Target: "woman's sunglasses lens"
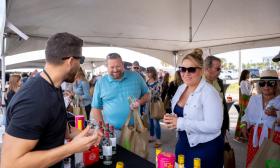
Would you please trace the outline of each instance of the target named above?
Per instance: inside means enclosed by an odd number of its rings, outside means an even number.
[[[189,67],[188,70],[189,73],[195,73],[196,72],[196,68],[194,67]]]
[[[190,68],[183,67],[179,67],[179,71],[185,73],[187,70],[189,74],[190,73],[195,73],[196,72],[196,68],[194,67],[188,67]]]
[[[267,86],[272,87],[274,87],[276,83],[276,81],[267,81]]]
[[[264,87],[266,84],[266,82],[264,81],[260,81],[259,84],[260,87]]]
[[[269,87],[274,87],[276,85],[276,81],[260,81],[259,84],[260,87],[264,87],[266,85]]]

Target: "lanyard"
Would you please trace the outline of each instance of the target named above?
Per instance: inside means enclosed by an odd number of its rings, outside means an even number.
[[[43,71],[51,83],[51,84],[55,89],[55,86],[51,78],[47,72],[46,73],[45,68]]]
[[[51,84],[55,90],[59,100],[61,100],[61,95],[60,94],[61,88],[58,90],[55,86],[51,78],[47,72],[46,73],[45,68],[43,71],[51,83]]]

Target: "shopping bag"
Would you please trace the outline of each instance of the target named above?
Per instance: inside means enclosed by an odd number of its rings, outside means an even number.
[[[121,130],[120,143],[121,146],[130,151],[132,150],[132,144],[133,132],[135,132],[135,130],[134,126],[129,125],[129,122],[131,118],[132,112],[131,110],[126,121]]]
[[[161,119],[164,117],[165,113],[164,105],[160,98],[155,98],[151,100],[150,107],[150,114],[151,118],[160,120]]]
[[[251,168],[280,168],[280,164],[277,165],[277,163],[280,163],[280,145],[279,145],[272,140],[273,138],[275,127],[276,123],[275,123],[272,129],[273,130],[271,135],[269,139],[265,139],[259,148],[251,163],[248,167]]]
[[[142,118],[141,116],[143,123],[143,125],[147,128],[149,128],[149,121],[148,114],[147,113],[143,113]]]
[[[224,168],[234,168],[236,167],[235,162],[235,156],[233,148],[230,146],[229,142],[225,142],[224,147]]]
[[[148,130],[144,125],[137,110],[135,110],[133,111],[134,117],[134,124],[135,128],[132,139],[132,151],[138,155],[142,157],[147,159],[148,157],[149,150],[148,147],[148,139],[149,135]]]
[[[142,157],[147,159],[148,155],[148,129],[144,126],[143,122],[140,117],[138,110],[131,110],[126,121],[122,128],[121,132],[120,141],[120,145],[126,149]],[[131,118],[132,115],[134,120],[134,125],[129,125],[129,122]]]

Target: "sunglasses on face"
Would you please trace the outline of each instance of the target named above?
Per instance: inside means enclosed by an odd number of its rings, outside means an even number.
[[[216,71],[221,71],[221,68],[216,68]]]
[[[79,59],[80,60],[80,64],[83,64],[85,59],[85,57],[83,56],[70,56],[68,57],[63,57],[62,60],[66,60],[72,57],[75,59]]]
[[[261,87],[265,87],[265,85],[268,87],[274,87],[276,85],[276,81],[267,81],[261,80],[263,81],[259,81],[259,86]]]
[[[189,73],[195,73],[196,71],[196,69],[201,69],[201,67],[187,67],[189,68],[180,66],[179,69],[179,70],[181,73],[185,73],[187,71]]]
[[[141,68],[138,67],[133,67],[133,69],[137,70]]]

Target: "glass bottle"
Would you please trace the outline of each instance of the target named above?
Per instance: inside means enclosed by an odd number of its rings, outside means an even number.
[[[116,154],[116,140],[117,142],[116,137],[114,130],[114,126],[112,125],[108,128],[110,128],[110,139],[112,143],[112,153],[113,155]]]
[[[158,156],[161,152],[162,151],[161,148],[156,148],[156,152],[155,150],[156,154],[156,168],[158,167]]]
[[[102,148],[103,144],[104,139],[105,140],[104,136],[103,136],[100,141],[99,146],[99,159],[102,160],[103,158],[103,150]],[[104,129],[102,128],[100,128],[101,133],[104,135]]]
[[[104,140],[102,145],[103,153],[103,164],[106,165],[111,165],[112,163],[112,143],[109,136],[109,132],[107,130],[105,133],[105,140]]]

